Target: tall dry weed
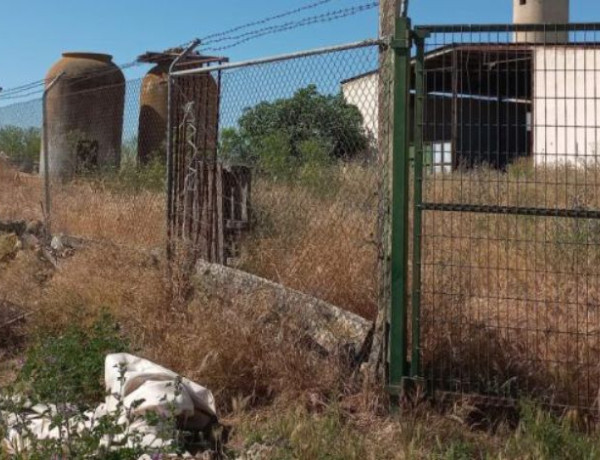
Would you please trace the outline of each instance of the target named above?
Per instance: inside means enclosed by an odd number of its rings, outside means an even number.
[[[304,184],[274,183],[257,178],[254,185],[251,205],[255,220],[253,230],[241,244],[241,267],[251,272],[323,299],[373,320],[376,313],[376,286],[378,276],[376,270],[375,213],[377,197],[376,176],[372,168],[355,165],[347,165],[336,171],[330,187],[308,187]],[[159,248],[165,245],[165,200],[161,193],[155,191],[118,189],[95,179],[52,184],[52,232],[141,248]],[[40,178],[0,168],[1,178],[10,178],[1,184],[0,219],[41,219],[42,186]]]
[[[244,269],[332,303],[373,320],[376,314],[377,270],[377,250],[375,233],[377,200],[376,175],[372,169],[349,164],[339,171],[331,190],[326,193],[308,188],[300,184],[276,184],[264,181],[256,182],[253,193],[253,205],[257,214],[255,231],[242,246],[243,252],[240,264]]]

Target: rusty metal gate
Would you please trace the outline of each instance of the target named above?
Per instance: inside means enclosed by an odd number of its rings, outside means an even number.
[[[407,349],[412,377],[425,381],[434,394],[475,395],[506,404],[524,396],[552,406],[590,408],[596,405],[600,386],[600,87],[600,24],[573,24],[569,25],[425,26],[414,29],[416,55],[412,61],[413,90],[410,94],[411,117],[415,119],[412,142],[414,146],[412,315]]]

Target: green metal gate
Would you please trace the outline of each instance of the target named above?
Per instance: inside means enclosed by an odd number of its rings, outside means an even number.
[[[505,404],[525,396],[558,407],[592,408],[596,403],[600,386],[600,97],[600,24],[546,25],[422,26],[411,31],[409,44],[396,40],[396,66],[404,62],[409,69],[410,83],[403,87],[403,69],[397,68],[397,92],[406,96],[409,132],[403,138],[397,115],[395,157],[407,160],[394,162],[395,179],[411,176],[412,190],[410,198],[397,186],[395,198],[411,207],[410,220],[396,201],[394,240],[397,245],[394,258],[410,247],[406,259],[396,261],[396,277],[411,283],[409,293],[393,292],[389,381],[391,390],[398,390],[404,380],[424,382],[432,394],[470,395]],[[414,148],[414,161],[407,162],[411,149],[401,144],[408,141]]]

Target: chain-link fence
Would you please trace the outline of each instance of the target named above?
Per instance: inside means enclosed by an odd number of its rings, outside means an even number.
[[[229,264],[372,318],[376,315],[378,269],[377,218],[381,171],[378,167],[379,105],[379,43],[373,41],[364,43],[246,63],[226,65],[176,74],[173,79],[172,170],[171,218],[173,235],[182,237],[206,259]]]
[[[86,81],[106,77],[105,73],[76,78],[64,75],[47,92],[46,104],[39,100],[0,107],[0,150],[4,151],[0,219],[46,220],[53,232],[135,246],[160,247],[165,243],[165,216],[171,216],[171,236],[186,242],[185,251],[195,257],[234,266],[372,318],[376,315],[377,289],[379,190],[383,174],[378,166],[380,111],[379,41],[369,41],[248,63],[224,65],[173,77],[169,101],[167,70],[157,75],[150,72],[144,80],[87,85]],[[168,200],[164,191],[166,176],[171,180]],[[49,184],[47,200],[44,191],[46,170]],[[172,153],[165,159],[168,143]]]
[[[166,116],[160,116],[167,111],[166,76],[106,84],[106,74],[97,73],[75,78],[64,74],[53,87],[48,89],[46,103],[41,99],[0,107],[0,166],[2,197],[0,201],[0,220],[44,220],[51,228],[53,234],[62,234],[141,247],[163,247],[165,238],[165,203],[164,192],[166,137]],[[44,145],[48,151],[48,187],[45,191]],[[46,142],[43,135],[44,131],[48,133]]]

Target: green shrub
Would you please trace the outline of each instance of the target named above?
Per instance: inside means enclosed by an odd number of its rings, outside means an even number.
[[[266,136],[260,140],[260,157],[258,161],[259,170],[264,174],[276,181],[287,181],[293,178],[296,168],[297,159],[291,156],[289,148],[289,141],[287,137],[284,133],[275,133]]]
[[[342,94],[332,95],[321,94],[314,84],[300,89],[291,97],[270,102],[263,102],[245,109],[238,121],[238,128],[225,128],[221,133],[218,154],[225,161],[254,167],[261,174],[274,181],[299,183],[318,193],[336,191],[332,166],[337,162],[351,159],[368,158],[372,157],[373,141],[364,128],[362,115],[356,106],[347,103]]]
[[[289,140],[285,133],[274,133],[260,139],[260,154],[254,165],[259,174],[270,181],[282,183],[300,185],[319,195],[328,195],[335,194],[339,187],[337,161],[330,156],[331,147],[326,140],[314,137],[298,143],[296,155],[291,154]]]
[[[5,126],[0,129],[0,152],[5,153],[12,162],[20,166],[21,168],[30,172],[33,168],[33,166],[39,159],[41,144],[41,132],[39,128],[21,128],[14,126]]]
[[[126,351],[129,343],[123,338],[115,321],[108,315],[104,315],[88,330],[80,326],[72,326],[59,336],[42,336],[28,350],[20,376],[20,380],[29,390],[30,395],[35,399],[44,402],[77,404],[82,405],[93,405],[104,399],[105,393],[103,379],[105,358],[107,354]]]
[[[142,190],[147,190],[159,192],[165,192],[166,165],[160,155],[155,155],[147,164],[141,165],[136,164],[135,160],[124,160],[120,169],[114,177],[110,178],[109,182],[112,186],[125,191],[131,191],[136,192]]]
[[[260,157],[262,152],[255,147],[261,145],[257,141],[273,134],[284,135],[288,143],[287,149],[292,156],[298,157],[300,145],[307,140],[315,138],[324,139],[331,147],[328,152],[333,158],[352,158],[364,153],[369,147],[369,139],[363,125],[363,118],[358,108],[352,104],[348,104],[341,93],[334,95],[320,93],[316,85],[312,84],[296,91],[292,97],[268,102],[263,102],[245,109],[239,120],[239,129],[235,137],[231,132],[227,133],[229,141],[236,140],[229,145],[238,149],[238,154],[244,154],[256,158]]]
[[[328,195],[335,194],[339,188],[338,177],[336,173],[335,162],[329,154],[331,148],[326,141],[315,138],[311,138],[299,144],[299,182],[310,189],[322,195]]]

